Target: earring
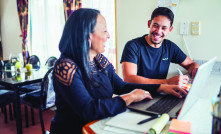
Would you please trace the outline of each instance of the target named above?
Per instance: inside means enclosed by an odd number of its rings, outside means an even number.
[[[89,48],[91,48],[91,41],[89,39]]]

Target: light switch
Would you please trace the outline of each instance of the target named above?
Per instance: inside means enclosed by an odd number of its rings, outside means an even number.
[[[195,22],[191,22],[191,34],[194,35],[199,35],[200,33],[200,25],[199,21]]]
[[[180,34],[185,35],[189,34],[188,33],[189,26],[189,22],[181,22],[180,25]]]

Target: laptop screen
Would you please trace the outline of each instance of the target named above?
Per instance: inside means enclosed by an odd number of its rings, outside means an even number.
[[[215,56],[214,58],[213,58],[205,63],[199,67],[194,79],[192,85],[186,98],[183,105],[179,115],[178,114],[178,119],[182,119],[184,116],[196,102],[199,98],[200,100],[201,94],[202,92],[206,92],[208,91],[204,91],[204,87],[206,82],[207,81],[213,66],[215,64],[216,58]]]

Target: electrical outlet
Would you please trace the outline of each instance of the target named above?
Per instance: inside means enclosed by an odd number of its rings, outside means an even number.
[[[181,22],[180,25],[180,34],[184,35],[188,35],[189,23],[190,22]]]
[[[199,21],[195,22],[191,22],[191,34],[194,35],[199,35],[200,33],[200,25]]]

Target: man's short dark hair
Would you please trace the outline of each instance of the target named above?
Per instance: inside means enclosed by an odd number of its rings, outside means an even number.
[[[174,18],[174,14],[173,13],[169,8],[165,7],[159,7],[155,9],[152,13],[151,17],[151,21],[156,17],[160,15],[167,17],[171,22],[170,25],[171,23],[171,27],[172,26]]]

